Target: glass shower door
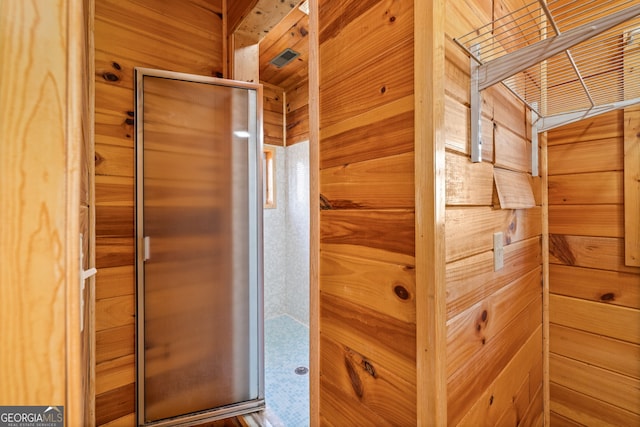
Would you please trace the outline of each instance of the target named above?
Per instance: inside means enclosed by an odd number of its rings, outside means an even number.
[[[136,69],[137,185],[138,371],[138,423],[143,424],[165,420],[169,423],[187,418],[206,419],[233,415],[259,409],[263,404],[262,334],[261,195],[260,86],[154,70]]]

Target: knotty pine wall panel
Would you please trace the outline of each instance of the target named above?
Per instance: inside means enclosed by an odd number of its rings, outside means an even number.
[[[147,67],[210,76],[222,77],[223,63],[222,0],[191,0],[183,2],[163,2],[151,0],[96,0],[95,34],[96,102],[95,136],[96,145],[96,263],[99,270],[96,280],[96,388],[96,417],[98,425],[114,421],[126,425],[135,421],[132,415],[135,405],[134,368],[134,252],[134,66]]]
[[[411,425],[416,423],[416,372],[415,275],[413,143],[413,2],[409,0],[394,1],[342,1],[320,0],[319,4],[320,116],[320,187],[322,211],[320,217],[320,387],[320,422],[327,425],[386,424]]]
[[[541,198],[536,199],[537,206],[529,209],[500,209],[493,179],[494,168],[498,167],[525,174],[531,172],[530,133],[527,129],[527,111],[523,104],[498,84],[482,92],[482,106],[483,162],[475,164],[470,162],[469,107],[469,58],[451,39],[491,21],[494,12],[506,6],[504,2],[466,2],[462,0],[447,0],[445,59],[446,80],[445,93],[446,187],[446,209],[445,232],[447,299],[447,329],[448,425],[538,425],[542,419],[542,261],[541,244],[542,222]],[[495,232],[503,232],[504,267],[494,272],[493,236]],[[541,180],[532,180],[533,185],[540,186]],[[535,188],[534,194],[541,194],[540,188]]]
[[[309,107],[308,103],[309,93],[308,76],[304,76],[296,85],[286,91],[286,146],[309,140]],[[305,70],[308,75],[308,70],[306,67]]]
[[[263,85],[263,125],[264,143],[272,145],[281,146],[285,146],[284,133],[284,101],[285,95],[283,89],[267,83],[261,82]]]
[[[624,266],[623,199],[623,111],[615,111],[548,132],[549,161],[550,298],[550,370],[551,410],[554,417],[585,425],[613,424],[634,425],[640,423],[640,299],[640,268]]]

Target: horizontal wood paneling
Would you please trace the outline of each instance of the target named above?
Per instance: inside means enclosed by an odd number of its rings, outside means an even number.
[[[133,265],[129,266],[125,266],[101,269],[100,273],[96,277],[96,281],[100,282],[100,284],[96,286],[96,299],[110,298],[112,297],[126,295],[131,295],[135,293],[135,270]],[[100,290],[98,294],[98,289]]]
[[[413,397],[415,393],[415,384],[397,377],[394,373],[394,365],[391,370],[373,358],[361,354],[349,347],[322,336],[320,344],[322,357],[325,361],[324,369],[321,373],[325,383],[331,382],[335,388],[340,390],[339,396],[344,396],[347,404],[361,406],[386,421],[382,424],[411,425],[416,418],[416,406]],[[333,373],[333,375],[323,375],[324,371]]]
[[[128,355],[123,357],[110,360],[99,364],[96,368],[96,394],[99,395],[103,393],[135,382],[135,364],[134,355]]]
[[[469,58],[452,40],[490,21],[500,10],[498,6],[513,10],[523,6],[524,2],[517,1],[509,3],[448,0],[446,4],[445,82],[446,190],[445,246],[446,250],[447,311],[448,425],[540,425],[542,421],[542,335],[541,262],[542,204],[540,180],[531,180],[530,136],[527,126],[528,110],[500,84],[481,92],[482,112],[482,163],[470,163],[469,108]],[[504,267],[494,272],[493,234],[497,232],[503,232]],[[502,182],[502,207],[494,183],[504,176],[510,177]],[[510,174],[516,174],[521,187],[516,186]],[[527,202],[521,202],[522,189],[526,190]]]
[[[326,128],[322,132],[322,143],[320,147],[321,161],[320,165],[322,169],[339,165],[385,157],[413,151],[413,97],[408,97],[385,105],[353,118],[345,120],[338,125]],[[393,140],[393,144],[388,143]]]
[[[452,375],[472,355],[488,343],[510,323],[521,311],[535,299],[541,299],[541,269],[537,268],[511,283],[492,295],[461,313],[447,322],[447,374]]]
[[[104,330],[96,333],[96,361],[98,364],[102,362],[129,355],[134,354],[135,329],[133,324]]]
[[[223,77],[222,0],[192,0],[176,3],[147,0],[95,0],[96,90],[96,263],[98,270],[96,281],[96,323],[98,330],[96,335],[97,385],[96,412],[98,425],[121,419],[124,424],[131,422],[135,399],[132,374],[134,347],[134,177],[134,113],[133,68],[139,66],[212,76]]]
[[[411,345],[415,340],[415,326],[409,323],[392,319],[385,315],[357,304],[351,303],[333,295],[321,294],[321,306],[320,310],[321,322],[321,334],[345,345],[369,359],[376,361],[390,371],[410,384],[415,381],[415,348]],[[330,371],[325,371],[324,366],[321,371],[331,376]]]
[[[348,301],[362,305],[403,321],[415,324],[415,272],[413,263],[409,265],[378,261],[354,256],[348,253],[340,253],[341,245],[334,245],[329,248],[325,244],[321,251],[320,266],[320,277],[323,282],[323,292],[342,298]]]
[[[494,128],[494,146],[495,166],[516,171],[527,172],[531,173],[531,155],[530,144],[524,136],[517,134],[505,127],[497,125]]]
[[[557,295],[550,295],[549,310],[553,323],[607,336],[637,344],[640,344],[640,310],[579,299]]]
[[[133,314],[135,310],[135,300],[134,295],[126,295],[116,297],[101,299],[96,302],[95,313],[96,311],[96,331],[99,331],[129,324],[134,324],[135,318]]]
[[[264,138],[263,142],[270,145],[283,146],[285,142],[284,139],[284,90],[273,85],[263,83],[263,124]]]
[[[446,204],[450,206],[453,205],[466,205],[470,206],[479,205],[491,205],[493,201],[494,185],[492,164],[483,162],[472,163],[468,156],[463,156],[456,153],[447,152],[445,157],[446,163],[445,171],[446,175]]]
[[[636,267],[626,267],[624,261],[624,239],[616,238],[562,235],[551,234],[550,237],[550,262],[560,264],[571,265],[624,272],[636,273],[640,273],[640,268]]]
[[[620,205],[606,205],[601,204],[592,206],[578,205],[553,205],[549,206],[549,215],[553,217],[554,221],[549,224],[549,232],[553,234],[608,237],[617,237],[619,238],[624,236],[623,219],[623,207]],[[590,215],[584,215],[587,210]]]
[[[539,327],[542,321],[542,299],[537,299],[531,303],[505,328],[492,340],[488,342],[468,359],[462,368],[458,369],[448,380],[448,420],[450,425],[456,425],[471,408],[484,391],[495,381],[499,374],[515,356]]]
[[[287,99],[292,98],[293,106],[287,101],[286,116],[287,147],[289,146],[309,139],[309,109],[308,102],[294,109],[295,104],[302,104],[308,97],[308,93],[292,91],[294,92],[287,92]],[[305,98],[301,101],[294,98],[296,97]]]
[[[321,243],[347,244],[374,248],[414,256],[414,236],[413,232],[414,222],[414,212],[403,210],[369,210],[365,211],[355,210],[325,210],[321,212],[320,239]]]
[[[550,284],[550,292],[557,294],[606,303],[640,309],[640,278],[637,274],[589,268],[552,264],[549,266],[550,274],[554,279]]]
[[[566,144],[555,146],[549,146],[548,151],[548,167],[550,172],[549,176],[565,174],[597,172],[618,171],[623,170],[623,162],[621,142],[621,136],[604,140],[594,140],[581,143]]]
[[[577,122],[554,129],[548,132],[548,146],[567,144],[584,143],[588,141],[604,140],[621,135],[623,127],[622,120],[623,110],[617,110],[609,113],[596,116],[592,118]],[[550,172],[557,173],[551,169],[555,169],[550,167]]]
[[[489,251],[453,262],[448,263],[446,268],[447,286],[447,315],[448,319],[475,304],[481,301],[519,277],[534,269],[541,264],[542,259],[540,237],[536,237],[509,245],[504,247],[504,268],[498,271],[494,271],[493,251]]]
[[[321,263],[319,284],[320,306],[320,373],[319,422],[324,425],[413,425],[417,419],[416,354],[414,164],[413,2],[403,0],[394,2],[349,0],[342,2],[319,0],[319,150],[321,207],[320,218]],[[298,114],[292,106],[304,104],[293,97],[287,121],[295,140],[306,133],[303,124],[299,133],[297,121],[307,113]]]
[[[559,414],[562,418],[556,422],[556,418],[552,418],[552,425],[567,425],[573,426],[582,425],[592,425],[616,427],[621,426],[630,426],[640,424],[640,415],[608,403],[599,398],[595,398],[563,386],[552,382],[550,385],[551,403],[551,408],[552,414]]]
[[[590,365],[581,361],[567,358],[554,354],[550,354],[550,370],[553,376],[552,382],[618,407],[637,415],[640,404],[640,380],[632,378]]]
[[[134,412],[135,408],[135,401],[131,397],[135,392],[135,384],[131,383],[105,392],[96,397],[96,425],[102,425],[114,420],[125,416]]]
[[[375,209],[413,208],[414,202],[414,195],[413,152],[399,155],[323,169],[319,175],[322,182],[322,194],[334,209],[354,208]]]
[[[635,378],[640,379],[640,345],[627,342],[601,335],[582,331],[569,327],[562,326],[553,323],[550,327],[550,351],[562,356],[583,361],[592,365]]]
[[[493,232],[503,232],[503,241],[506,245],[541,234],[541,213],[540,208],[534,208],[527,210],[496,210],[489,207],[452,207],[447,209],[445,226],[446,242],[446,253],[448,262],[482,252],[493,248]]]
[[[623,203],[622,171],[612,171],[610,172],[600,172],[550,176],[548,179],[549,193],[549,204],[554,205],[620,204]]]
[[[550,303],[549,307],[551,364],[550,369],[551,393],[551,410],[561,422],[589,425],[636,425],[640,414],[640,392],[638,388],[640,373],[640,269],[624,265],[624,228],[622,111],[615,111],[553,130],[548,134],[549,152],[549,197]]]

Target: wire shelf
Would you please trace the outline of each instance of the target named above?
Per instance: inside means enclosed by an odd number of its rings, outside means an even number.
[[[604,111],[627,106],[640,101],[640,2],[633,0],[535,0],[468,33],[454,40],[476,61],[481,72],[480,81],[485,76],[486,87],[480,84],[480,90],[500,81],[542,118],[576,112]],[[552,48],[568,46],[550,54]]]

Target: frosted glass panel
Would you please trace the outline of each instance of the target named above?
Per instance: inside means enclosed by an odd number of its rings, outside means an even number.
[[[148,258],[138,267],[143,269],[143,318],[144,423],[206,410],[259,398],[259,301],[258,198],[258,147],[256,141],[256,92],[248,89],[144,75],[143,80],[142,124],[143,143],[142,156],[142,227],[138,226],[138,232],[148,239],[148,253],[141,255]]]

